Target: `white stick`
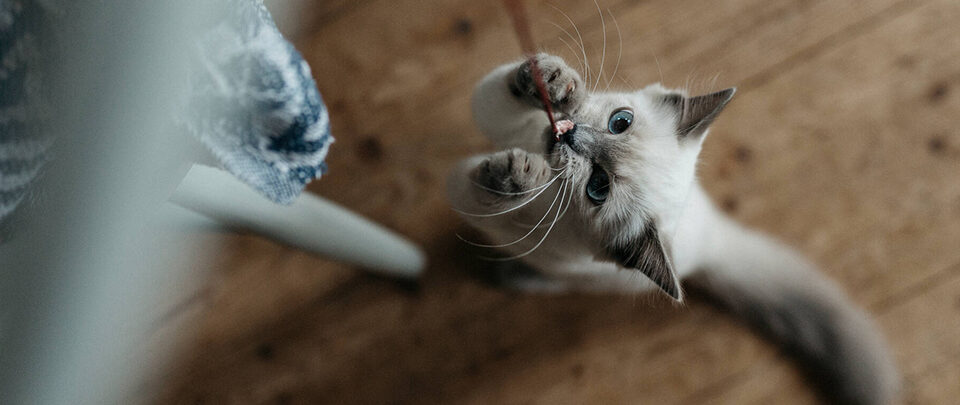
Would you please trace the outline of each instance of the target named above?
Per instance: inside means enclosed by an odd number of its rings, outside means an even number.
[[[300,196],[292,205],[284,206],[273,203],[228,173],[216,168],[195,164],[171,196],[170,201],[176,204],[228,225],[242,227],[279,241],[318,254],[360,266],[381,274],[403,277],[418,277],[425,264],[424,254],[417,246],[390,231],[322,198],[306,193]]]

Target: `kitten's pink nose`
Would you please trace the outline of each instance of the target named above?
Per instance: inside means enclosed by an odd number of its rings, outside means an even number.
[[[575,125],[572,121],[568,120],[560,120],[555,123],[555,131],[558,136],[562,135],[568,132],[573,129]]]

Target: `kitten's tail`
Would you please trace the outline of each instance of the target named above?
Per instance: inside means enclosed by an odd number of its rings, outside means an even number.
[[[708,267],[691,278],[693,288],[704,291],[718,303],[782,346],[786,352],[799,361],[813,383],[817,385],[826,402],[844,404],[890,404],[897,398],[900,386],[898,373],[881,336],[865,312],[852,304],[837,287],[795,252],[759,234],[746,230],[731,222],[724,220],[714,241]]]

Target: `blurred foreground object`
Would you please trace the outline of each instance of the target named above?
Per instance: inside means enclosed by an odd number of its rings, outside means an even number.
[[[228,225],[245,228],[309,251],[353,263],[384,274],[402,277],[417,277],[424,266],[424,257],[418,248],[399,237],[327,201],[311,195],[299,196],[308,182],[321,176],[326,169],[324,159],[333,140],[327,111],[306,62],[278,30],[269,12],[260,0],[221,0],[216,2],[225,11],[203,34],[197,44],[189,97],[182,120],[189,132],[205,144],[228,171],[270,200],[290,207],[279,207],[247,190],[238,182],[214,168],[195,165],[170,201]]]
[[[36,67],[43,80],[43,135],[54,140],[34,197],[16,209],[13,233],[0,244],[0,404],[103,404],[132,402],[139,385],[163,368],[164,352],[149,342],[158,322],[199,281],[195,254],[203,247],[193,229],[202,218],[165,201],[197,155],[195,142],[170,124],[186,94],[184,45],[191,41],[195,19],[202,14],[201,7],[185,1],[73,0],[49,3],[51,12],[41,19],[25,20],[51,29],[37,38],[46,44],[38,53],[44,62]],[[0,2],[29,10],[28,1]],[[32,88],[31,80],[23,78],[24,87]],[[27,122],[38,117],[24,112]]]
[[[425,262],[423,254],[416,246],[387,230],[319,197],[308,194],[302,196],[286,207],[277,206],[254,192],[228,174],[217,169],[195,164],[171,197],[172,202],[207,216],[219,222],[247,229],[308,251],[319,253],[334,259],[356,264],[375,272],[390,276],[411,278],[419,276]]]
[[[44,77],[43,138],[57,140],[36,150],[37,155],[47,155],[45,173],[36,184],[38,197],[16,209],[13,234],[0,243],[0,404],[96,404],[137,403],[147,400],[155,377],[162,372],[171,339],[155,342],[157,330],[177,307],[202,286],[202,252],[218,251],[203,240],[206,219],[167,201],[193,164],[203,158],[199,145],[173,119],[182,116],[187,99],[199,111],[211,108],[197,103],[189,81],[198,39],[228,12],[211,2],[127,0],[43,1],[55,5],[47,22],[57,43],[41,49],[40,77]],[[285,167],[289,174],[312,167],[322,172],[322,156],[331,139],[322,113],[301,121],[299,117],[321,104],[317,92],[315,100],[305,94],[300,108],[273,104],[274,95],[257,98],[275,108],[268,110],[290,119],[246,120],[267,129],[290,128],[291,138],[264,138],[236,150],[249,151],[261,147],[278,154],[265,160],[271,168]],[[224,197],[222,210],[204,213],[221,220],[230,205],[268,207],[262,218],[289,218],[288,213],[322,204],[311,198],[290,207],[277,206],[243,186],[227,195],[204,194],[181,200],[185,205],[211,197]],[[381,229],[343,215],[313,227],[342,241],[378,241],[370,233],[397,239]],[[299,175],[256,189],[268,196],[272,186],[282,187],[274,199],[292,201],[309,179]],[[35,132],[15,132],[17,138],[1,134],[0,142],[16,142],[18,147],[0,150],[6,160]],[[208,186],[205,191],[225,190],[214,186],[241,186],[232,176],[213,168],[222,181]],[[417,249],[399,242],[408,264],[423,258]],[[0,10],[21,7],[29,1],[0,0]],[[309,218],[302,218],[300,226],[287,229],[292,232],[307,232]],[[357,243],[351,247],[376,252],[383,246]],[[359,252],[334,256],[366,263]],[[24,123],[41,116],[15,109]],[[342,209],[325,205],[321,215],[339,215]],[[15,79],[26,88],[32,87],[30,79]],[[13,22],[0,13],[0,27]],[[4,87],[4,99],[16,89]],[[356,239],[343,238],[357,229]],[[285,225],[271,222],[264,229]],[[0,124],[20,125],[11,119]],[[292,145],[290,153],[280,151]]]
[[[327,112],[307,64],[296,50],[279,32],[269,12],[260,0],[219,0],[225,12],[198,41],[196,49],[197,65],[192,78],[190,99],[184,112],[185,127],[209,148],[226,169],[276,203],[289,204],[300,194],[308,182],[321,176],[327,170],[324,160],[332,140]]]
[[[43,89],[41,70],[41,53],[43,49],[45,22],[50,11],[46,5],[34,0],[0,0],[0,227],[4,227],[4,221],[26,197],[28,189],[38,175],[46,159],[45,153],[51,143],[49,138],[40,127],[40,121],[43,114],[41,101]],[[4,238],[0,232],[0,244]]]

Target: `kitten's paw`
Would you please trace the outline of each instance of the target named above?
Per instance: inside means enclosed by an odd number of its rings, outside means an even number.
[[[503,151],[491,155],[478,165],[473,176],[475,181],[486,190],[500,196],[509,198],[514,197],[526,197],[526,192],[546,183],[551,175],[551,167],[542,155],[530,153],[517,148]]]
[[[541,73],[552,106],[559,111],[570,113],[577,109],[585,97],[586,93],[583,81],[576,70],[568,66],[562,58],[540,52],[536,57],[537,65]],[[542,103],[537,90],[536,84],[533,79],[531,62],[529,60],[521,64],[517,71],[511,86],[512,92],[534,106],[541,108]]]

